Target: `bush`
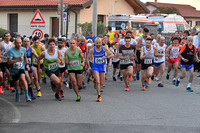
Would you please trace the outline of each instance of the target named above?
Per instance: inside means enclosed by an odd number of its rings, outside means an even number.
[[[2,28],[0,28],[0,36],[3,36],[5,32],[6,32],[8,31]]]
[[[85,22],[87,23],[79,24],[77,25],[81,28],[82,32],[82,35],[86,37],[87,37],[92,30],[92,23],[91,23]],[[97,35],[101,35],[105,34],[105,27],[103,23],[102,22],[98,22],[97,25]]]

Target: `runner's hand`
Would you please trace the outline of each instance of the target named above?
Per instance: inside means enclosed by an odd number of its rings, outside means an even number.
[[[105,56],[102,57],[103,60],[108,58]]]
[[[187,63],[189,60],[187,59],[183,59],[183,61]]]
[[[74,65],[74,61],[70,61],[69,63],[72,67]]]
[[[146,53],[145,56],[146,58],[148,55],[148,53]]]
[[[155,57],[156,62],[158,59],[158,57]]]
[[[170,56],[169,58],[172,60],[174,60],[174,58]]]
[[[18,59],[20,59],[20,61],[24,59],[24,57],[22,56]]]
[[[83,66],[84,68],[85,64],[84,61],[83,63],[82,61],[81,66]]]
[[[26,65],[26,68],[29,72],[30,70],[30,69],[29,65]]]

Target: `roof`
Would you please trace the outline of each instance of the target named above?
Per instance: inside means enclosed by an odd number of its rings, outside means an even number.
[[[184,17],[200,17],[200,11],[196,10],[196,8],[190,5],[178,4],[164,3],[159,3],[155,4],[154,2],[147,2],[146,5],[151,5],[157,8],[158,7],[174,7],[179,10],[180,14]]]
[[[144,14],[142,13],[146,14],[150,12],[148,8],[146,7],[144,3],[143,3],[139,0],[124,0],[134,8],[134,12],[138,14]]]
[[[59,0],[0,0],[0,4],[1,8],[3,6],[54,6],[58,4],[59,2]],[[64,0],[64,3],[70,5],[81,5],[85,4],[90,1],[92,0]]]

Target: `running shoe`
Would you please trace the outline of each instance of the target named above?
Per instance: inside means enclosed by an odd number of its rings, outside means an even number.
[[[31,102],[31,100],[29,96],[27,94],[26,98],[26,102]]]
[[[158,87],[164,87],[164,86],[161,82],[160,84],[159,82]]]
[[[0,88],[0,94],[3,94],[4,93],[3,89],[3,85],[1,85]]]
[[[132,81],[132,77],[133,76],[129,75],[129,81]]]
[[[120,79],[120,74],[119,75],[118,73],[117,78]]]
[[[154,80],[154,74],[151,78],[151,80]]]
[[[10,87],[11,92],[15,92],[15,89],[12,87]]]
[[[80,102],[81,98],[81,96],[77,96],[76,102]]]
[[[175,85],[178,87],[180,82],[177,78]]]
[[[137,80],[141,79],[140,78],[140,76],[138,72],[136,75]]]
[[[169,80],[169,74],[167,74],[166,79]]]
[[[69,85],[67,81],[65,82],[66,88],[69,88]]]
[[[84,83],[83,81],[82,86],[83,89],[86,88],[85,81]]]
[[[145,85],[142,85],[142,91],[145,91],[146,90]]]
[[[41,97],[42,95],[41,91],[39,90],[37,93],[37,97]]]
[[[123,77],[121,76],[120,75],[120,80],[123,81]]]
[[[95,101],[97,102],[101,102],[102,99],[101,96],[98,96],[97,100]]]
[[[31,94],[31,100],[35,100],[36,99],[34,95],[35,94]]]
[[[103,92],[104,91],[102,86],[101,88],[100,86],[100,92]]]
[[[7,89],[10,90],[10,86],[8,85],[4,87]]]
[[[129,91],[129,87],[127,87],[126,86],[125,91]]]
[[[137,80],[135,75],[134,77],[133,75],[133,80],[136,81]]]
[[[21,88],[20,93],[20,95],[24,95],[24,89]]]
[[[61,100],[60,96],[56,93],[55,92],[55,97],[58,101],[62,101]]]
[[[64,96],[64,94],[63,90],[60,90],[59,95],[60,93],[61,98],[65,97]]]
[[[174,86],[175,85],[176,81],[177,80],[173,80],[172,82]]]
[[[148,87],[148,84],[146,80],[144,84],[145,84],[145,87]]]
[[[116,81],[116,77],[113,76],[113,81]]]
[[[151,83],[151,78],[147,78],[147,82],[149,86]]]
[[[155,80],[158,81],[159,81],[158,77],[155,77]]]
[[[189,92],[193,92],[193,90],[189,87],[188,87],[185,89]]]
[[[82,86],[78,86],[79,91],[80,90],[83,89]]]

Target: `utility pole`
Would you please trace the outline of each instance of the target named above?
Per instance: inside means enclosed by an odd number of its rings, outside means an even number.
[[[61,15],[60,13],[61,17],[60,15],[61,21],[61,37],[63,34],[63,16],[64,12],[63,8],[64,4],[63,0],[61,0]]]
[[[93,0],[93,16],[92,27],[92,31],[95,36],[97,36],[97,0]]]

